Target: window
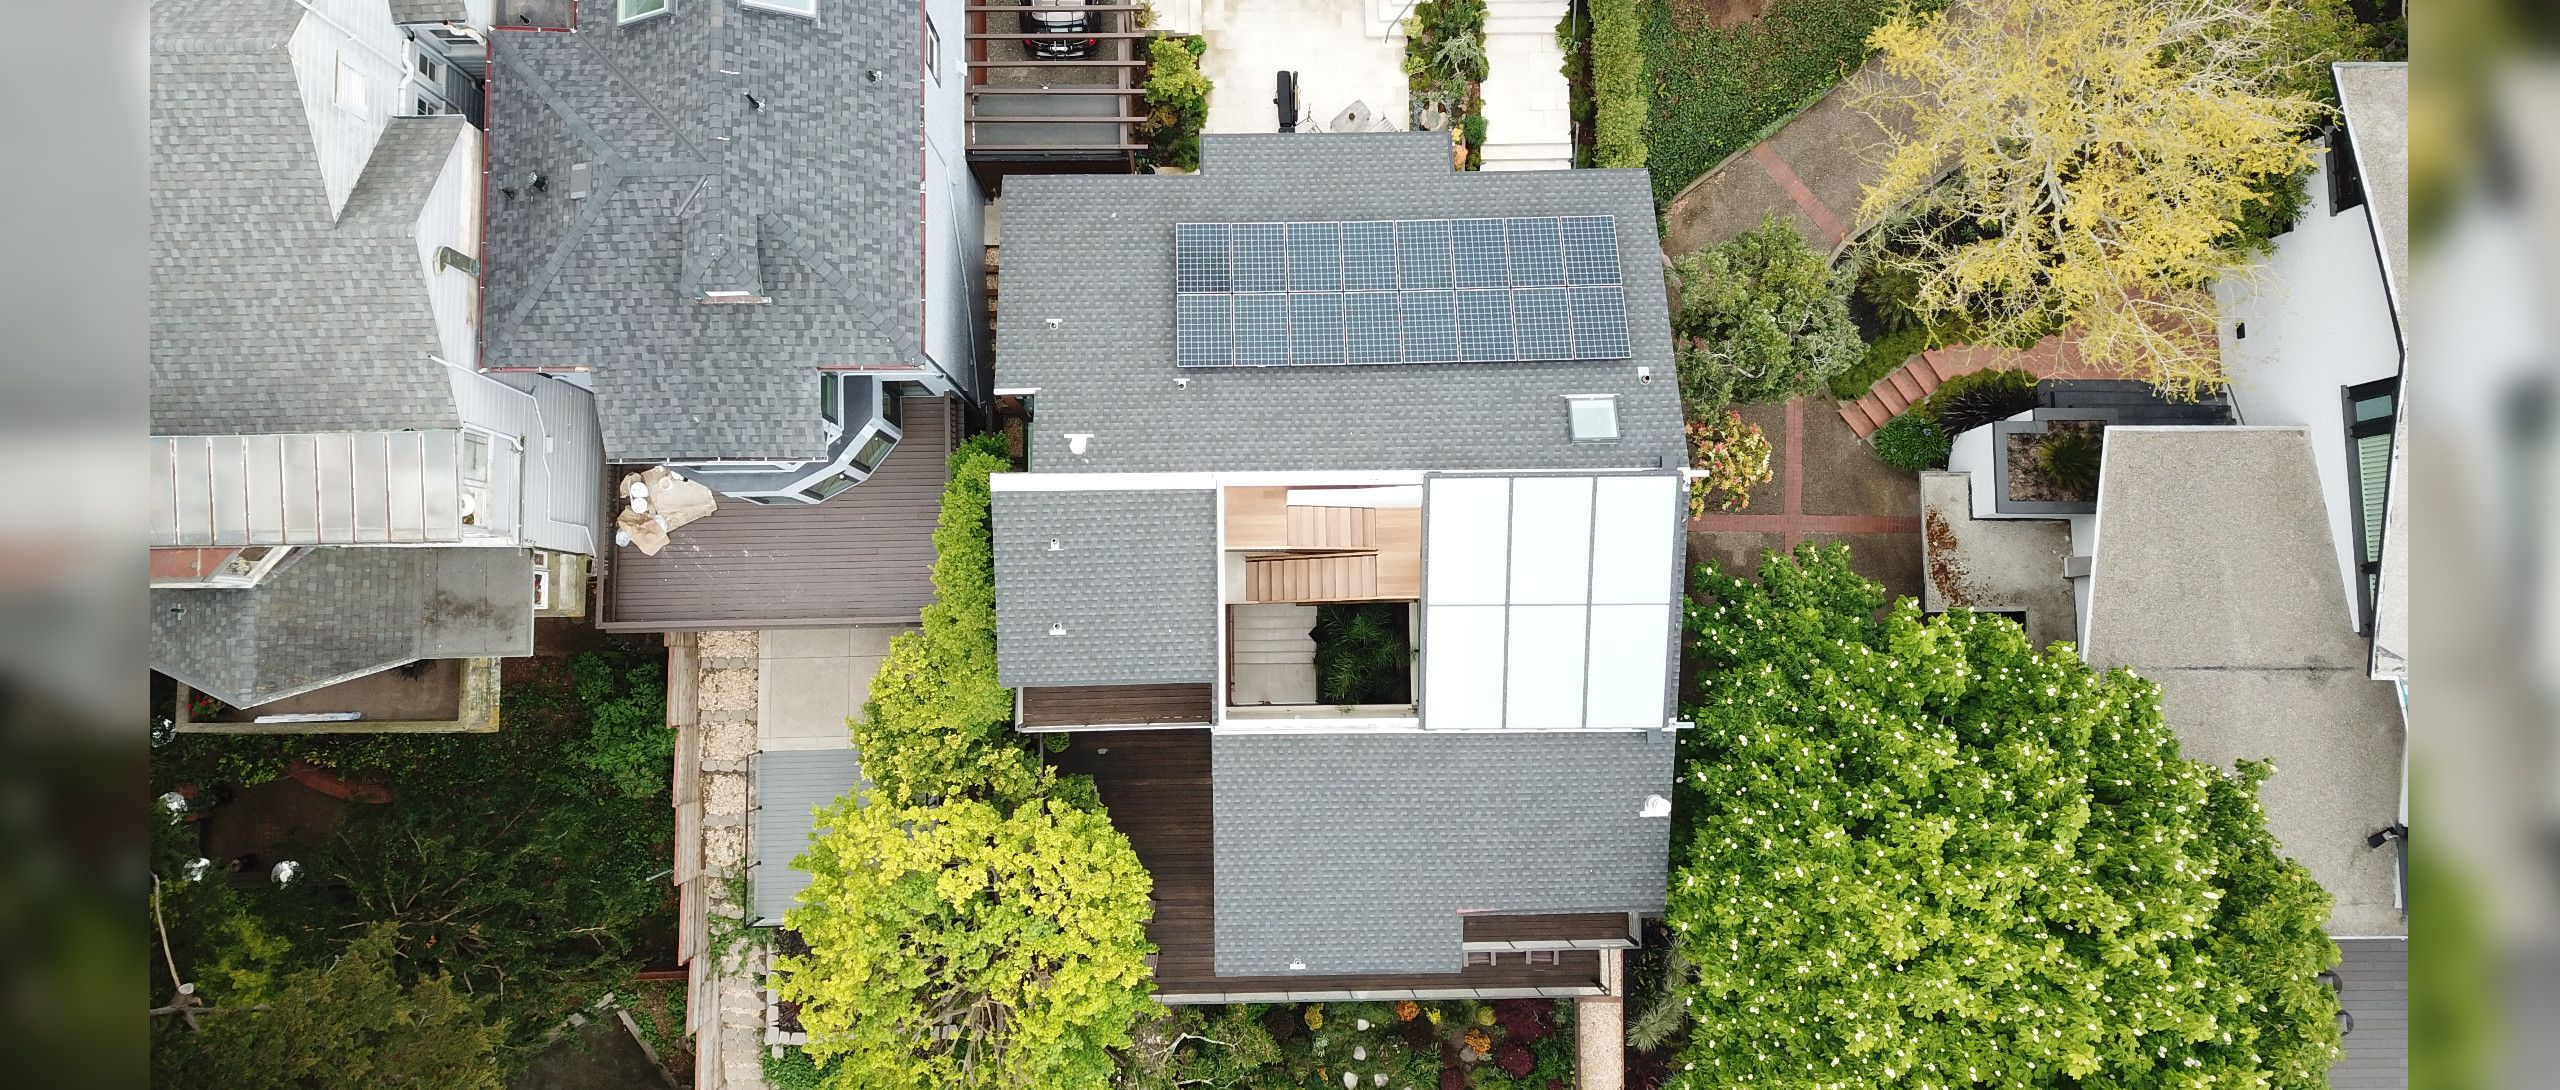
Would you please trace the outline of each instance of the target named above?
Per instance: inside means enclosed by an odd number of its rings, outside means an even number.
[[[836,495],[852,487],[862,479],[849,472],[840,471],[821,480],[803,489],[800,495],[814,502],[823,501]]]
[[[895,438],[885,432],[875,431],[854,454],[851,463],[863,470],[866,474],[876,469],[896,442]]]
[[[924,62],[927,74],[937,85],[941,80],[942,74],[940,61],[941,45],[938,29],[929,16],[925,19]]]
[[[489,437],[473,432],[465,432],[462,437],[460,476],[467,482],[485,484],[490,478],[491,449]]]
[[[2397,378],[2351,386],[2345,389],[2345,416],[2347,421],[2352,512],[2357,528],[2359,617],[2363,633],[2371,633],[2373,605],[2378,587],[2390,457],[2396,411]]]
[[[828,424],[842,425],[842,409],[840,393],[840,377],[833,373],[820,373],[821,415]]]
[[[417,68],[419,76],[430,82],[441,83],[441,77],[440,68],[435,60],[422,52],[417,58]]]
[[[416,100],[415,109],[415,116],[428,117],[441,115],[443,111],[440,105],[432,100],[421,97]]]
[[[2328,183],[2329,213],[2334,215],[2363,205],[2365,196],[2350,133],[2344,124],[2331,127],[2329,134]]]
[[[817,0],[742,0],[745,7],[760,8],[784,13],[814,17],[817,15]]]
[[[618,0],[618,23],[628,23],[665,13],[673,0]]]
[[[1569,437],[1575,442],[1613,441],[1619,438],[1616,395],[1566,395]]]
[[[369,107],[370,93],[369,82],[360,69],[352,63],[342,53],[337,66],[333,88],[333,101],[340,108],[359,118],[369,120],[371,115]]]

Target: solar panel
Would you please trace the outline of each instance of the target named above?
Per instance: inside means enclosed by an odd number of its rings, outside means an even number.
[[[1341,226],[1333,223],[1292,223],[1287,226],[1288,286],[1291,292],[1330,292],[1339,290],[1341,277]]]
[[[1629,342],[1613,216],[1333,222],[1179,224],[1176,228],[1177,361],[1185,367],[1590,360],[1627,358]]]
[[[1345,357],[1342,310],[1343,298],[1339,293],[1309,293],[1289,295],[1290,327],[1288,337],[1290,363],[1297,364],[1341,364]]]
[[[1629,339],[1621,288],[1615,287],[1575,287],[1570,290],[1570,313],[1573,325],[1573,351],[1576,358],[1597,359],[1623,359],[1629,355]]]
[[[1526,361],[1564,360],[1573,358],[1566,288],[1554,287],[1521,289],[1512,293],[1513,322],[1516,338],[1516,358]]]
[[[1458,220],[1451,223],[1457,286],[1461,288],[1491,288],[1508,286],[1510,271],[1502,220]]]

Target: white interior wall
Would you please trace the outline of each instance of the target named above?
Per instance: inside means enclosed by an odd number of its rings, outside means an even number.
[[[2400,368],[2399,348],[2369,219],[2361,207],[2332,215],[2325,162],[2309,182],[2311,199],[2299,223],[2276,241],[2275,252],[2246,275],[2227,278],[2214,288],[2221,313],[2221,349],[2232,401],[2243,423],[2251,425],[2299,425],[2309,428],[2341,582],[2351,605],[2361,600],[2355,585],[2359,539],[2355,527],[2343,401],[2344,387],[2393,376]]]

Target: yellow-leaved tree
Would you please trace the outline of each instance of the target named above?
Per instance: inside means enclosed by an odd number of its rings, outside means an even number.
[[[2280,81],[2267,61],[2276,46],[2266,7],[2251,0],[1963,0],[1944,13],[1901,15],[1878,27],[1869,37],[1892,81],[1873,81],[1861,97],[1870,113],[1910,112],[1911,128],[1894,140],[1881,179],[1866,191],[1859,217],[1877,227],[1878,260],[1917,274],[1917,310],[1934,317],[1962,317],[1979,339],[2021,345],[2058,330],[2078,340],[2084,360],[2151,383],[2166,394],[2191,398],[2221,386],[2211,282],[2245,261],[2228,243],[2255,179],[2305,170],[2314,152],[2300,137],[2326,108]]]

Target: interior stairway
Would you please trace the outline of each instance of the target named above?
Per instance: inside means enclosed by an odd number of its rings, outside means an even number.
[[[1318,610],[1312,606],[1281,604],[1246,604],[1233,607],[1231,686],[1233,705],[1308,704],[1316,700],[1315,643],[1311,634]]]

